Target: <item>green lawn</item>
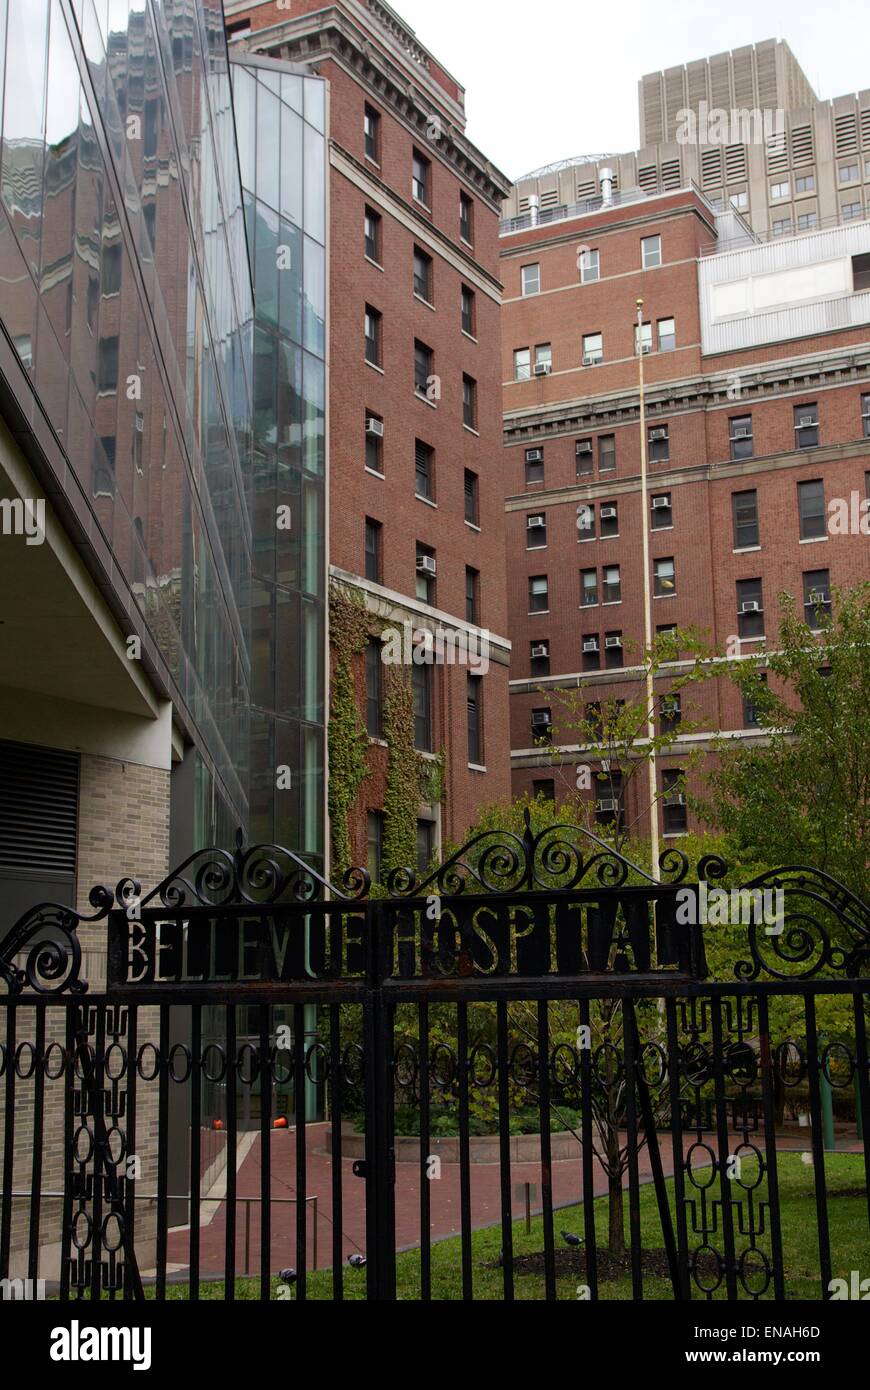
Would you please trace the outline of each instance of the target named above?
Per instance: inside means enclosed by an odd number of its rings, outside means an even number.
[[[786,1294],[787,1298],[818,1300],[822,1297],[812,1168],[802,1163],[800,1155],[782,1154],[778,1157]],[[828,1154],[825,1161],[833,1277],[847,1278],[852,1270],[870,1270],[870,1238],[866,1197],[833,1195],[840,1192],[864,1188],[863,1156]],[[497,1227],[475,1233],[472,1238],[473,1298],[500,1301],[503,1296],[503,1271],[496,1265],[502,1245],[501,1228]],[[432,1246],[432,1296],[439,1301],[462,1298],[460,1239],[451,1237]],[[397,1292],[401,1300],[418,1301],[420,1296],[420,1252],[410,1251],[397,1256]],[[653,1187],[646,1184],[641,1191],[641,1229],[644,1248],[654,1249],[663,1246]],[[514,1223],[513,1238],[515,1256],[543,1250],[543,1221],[537,1216],[527,1234],[524,1220]],[[583,1208],[574,1206],[554,1213],[556,1250],[565,1249],[559,1233],[563,1229],[583,1235]],[[515,1274],[515,1298],[541,1301],[545,1294],[543,1273]],[[316,1301],[333,1299],[332,1274],[321,1270],[307,1278],[307,1295]],[[604,1300],[631,1300],[631,1275],[599,1284],[599,1297]],[[365,1272],[345,1267],[344,1294],[348,1300],[365,1298]],[[560,1300],[576,1300],[583,1275],[579,1271],[557,1279],[557,1295]],[[644,1276],[644,1296],[650,1299],[671,1299],[671,1285],[660,1277]],[[259,1280],[238,1280],[235,1297],[242,1300],[259,1298]],[[201,1298],[223,1300],[224,1284],[202,1285]],[[596,1200],[596,1225],[600,1232],[606,1232],[606,1199]],[[187,1299],[187,1286],[177,1285],[167,1290],[169,1299]],[[737,1233],[735,1241],[739,1253],[746,1243]],[[769,1254],[769,1236],[759,1241]],[[278,1280],[273,1282],[272,1296],[277,1298]],[[726,1297],[723,1283],[716,1298]],[[766,1297],[773,1298],[772,1283]],[[673,1200],[673,1184],[668,1184]]]

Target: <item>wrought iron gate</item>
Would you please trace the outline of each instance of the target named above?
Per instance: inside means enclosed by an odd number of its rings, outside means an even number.
[[[870,1110],[867,1034],[870,961],[870,909],[813,868],[785,868],[747,885],[728,926],[704,925],[727,880],[727,865],[711,857],[691,868],[675,849],[663,855],[657,880],[576,826],[552,826],[536,836],[527,819],[524,834],[481,834],[427,879],[402,870],[376,891],[361,869],[335,887],[280,847],[202,851],[146,896],[133,879],[91,892],[92,917],[41,904],[0,943],[0,1125],[0,1295],[14,1296],[22,1280],[55,1279],[62,1299],[200,1295],[218,1279],[226,1297],[397,1297],[397,1267],[416,1298],[473,1297],[482,1272],[473,1233],[500,1226],[500,1252],[487,1268],[489,1296],[515,1298],[524,1268],[514,1251],[521,1186],[539,1193],[542,1249],[534,1255],[544,1298],[607,1296],[600,1265],[607,1219],[598,1197],[627,1195],[626,1275],[635,1297],[782,1299],[791,1275],[778,1182],[787,1151],[781,1119],[791,1094],[805,1107],[818,1239],[810,1281],[824,1299],[841,1271],[829,1221],[825,1134],[833,1094],[855,1105],[854,1148],[862,1173],[866,1222],[870,1150],[857,1141]],[[81,977],[81,934],[105,931],[107,984],[95,995]],[[446,1295],[432,1259],[437,1240],[458,1236],[455,1287]],[[251,1092],[256,1130],[240,1137],[239,1099]],[[577,1229],[563,1234],[554,1213],[570,1204]],[[763,916],[763,892],[780,893],[778,917]],[[310,1117],[313,1094],[328,1114],[328,1131]],[[521,1115],[536,1132],[525,1140],[511,1132]]]

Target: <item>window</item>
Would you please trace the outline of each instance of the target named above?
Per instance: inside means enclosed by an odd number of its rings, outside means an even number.
[[[533,798],[555,803],[555,781],[548,779],[543,779],[539,780],[534,780],[532,784],[532,790]]]
[[[412,672],[412,682],[414,725],[414,737],[415,749],[419,752],[432,752],[432,665],[428,663],[414,665]]]
[[[797,449],[805,449],[818,446],[819,442],[818,408],[815,402],[794,407],[794,420]]]
[[[414,354],[415,391],[428,399],[430,384],[433,374],[433,353],[431,349],[419,340],[415,340]]]
[[[860,201],[841,204],[841,215],[844,220],[860,219],[862,215],[862,209]]]
[[[550,343],[536,345],[535,350],[535,375],[548,375],[552,370],[552,349]]]
[[[365,466],[374,473],[383,474],[383,435],[384,431],[382,419],[366,411],[365,420]]]
[[[618,825],[620,829],[624,828],[623,782],[622,775],[618,770],[611,770],[608,765],[596,779],[595,816],[598,825],[611,826]]]
[[[603,361],[603,334],[599,332],[582,336],[582,364],[586,366],[597,365]]]
[[[658,344],[659,352],[666,352],[675,350],[676,345],[675,321],[672,317],[667,319],[661,319],[657,321]]]
[[[527,515],[527,549],[531,550],[546,547],[547,543],[546,516],[543,512]]]
[[[540,483],[544,483],[544,449],[540,447],[525,449],[525,480],[527,485]]]
[[[641,239],[642,261],[642,269],[648,269],[662,265],[661,244],[661,235],[646,237]]]
[[[743,696],[743,717],[744,727],[749,728],[755,728],[760,727],[760,716],[759,711],[756,705],[750,697]],[[768,677],[766,673],[759,673],[758,678],[763,685],[767,685],[768,681]]]
[[[117,390],[118,382],[119,354],[119,335],[112,335],[99,338],[98,348],[97,391],[103,393],[110,393]]]
[[[581,591],[580,602],[581,607],[598,606],[598,574],[596,568],[582,570],[580,574]]]
[[[432,280],[432,258],[416,246],[413,253],[413,289],[416,296],[429,303],[433,303]]]
[[[813,174],[796,175],[795,184],[795,190],[796,194],[803,194],[815,191],[815,179]]]
[[[532,745],[542,742],[551,743],[553,735],[551,707],[533,709],[531,716]]]
[[[575,442],[576,474],[578,478],[593,474],[594,459],[592,439],[580,439]]]
[[[479,526],[479,476],[467,468],[464,472],[464,515],[465,521],[472,525]]]
[[[415,496],[432,501],[434,497],[434,449],[417,438],[415,442]]]
[[[460,235],[462,240],[469,244],[473,243],[473,199],[464,192],[460,192]]]
[[[744,191],[736,192],[730,195],[729,202],[732,207],[739,211],[743,211],[747,209],[749,204],[748,192]]]
[[[366,305],[364,328],[365,336],[365,360],[373,366],[381,366],[381,314],[370,306]]]
[[[681,722],[682,715],[681,698],[678,693],[671,693],[661,697],[659,709],[661,733],[668,733],[675,732]]]
[[[753,457],[754,451],[754,445],[751,414],[730,418],[729,423],[730,456],[732,461],[736,461]]]
[[[466,620],[477,627],[480,622],[479,583],[480,578],[478,570],[466,566]]]
[[[618,504],[614,501],[600,504],[600,534],[602,539],[613,538],[619,536]]]
[[[595,249],[587,249],[582,252],[580,263],[580,273],[581,283],[589,283],[598,281],[600,277],[600,264],[599,251]]]
[[[670,769],[663,772],[663,826],[665,835],[676,835],[686,833],[688,827],[686,799],[684,788],[684,771],[675,769]]]
[[[621,631],[613,631],[605,633],[605,664],[607,669],[621,669],[624,664],[624,658],[623,639]]]
[[[582,638],[582,662],[584,671],[592,671],[600,669],[601,660],[600,637],[596,634],[588,634]]]
[[[482,766],[484,757],[482,733],[482,683],[481,678],[469,675],[467,679],[467,717],[468,739],[468,760],[470,765],[477,766]]]
[[[548,611],[548,576],[535,576],[529,578],[529,613],[538,613]]]
[[[862,430],[864,438],[870,438],[870,393],[862,395],[861,399],[862,421]]]
[[[108,297],[120,293],[122,280],[122,246],[118,244],[104,245],[102,253],[102,272],[101,285],[103,297]]]
[[[616,435],[603,435],[598,437],[598,465],[600,473],[615,471],[616,467]]]
[[[372,106],[366,105],[364,109],[364,136],[365,156],[376,163],[380,161],[380,115]]]
[[[799,230],[807,230],[817,226],[817,213],[813,211],[799,214],[798,219],[798,226]]]
[[[578,542],[582,543],[596,540],[596,512],[595,503],[580,503],[577,508],[577,520]]]
[[[380,263],[381,216],[366,207],[364,221],[364,243],[365,255],[374,262]]]
[[[370,637],[367,644],[366,654],[367,731],[372,738],[381,738],[383,733],[383,704],[382,695],[383,687],[382,674],[383,668],[381,643],[378,639]]]
[[[521,281],[522,295],[525,297],[539,294],[541,287],[540,265],[536,263],[534,264],[526,265],[521,268]]]
[[[652,326],[650,322],[644,322],[640,325],[636,324],[634,331],[635,355],[645,355],[652,352]]]
[[[759,546],[759,521],[756,489],[732,493],[733,548],[738,551]]]
[[[514,350],[514,377],[516,381],[529,380],[531,376],[531,354],[529,348]]]
[[[770,185],[770,195],[771,199],[788,198],[790,195],[790,186],[788,180],[774,183]]]
[[[804,572],[803,581],[805,620],[811,629],[820,630],[822,626],[822,615],[830,619],[831,611],[830,580],[829,570]]]
[[[367,818],[367,828],[368,870],[372,883],[380,882],[382,861],[384,817],[380,812],[369,812]]]
[[[773,222],[773,236],[779,236],[786,235],[791,233],[793,229],[792,224],[792,219],[790,218],[776,219]]]
[[[673,557],[669,557],[654,560],[654,596],[658,598],[675,596],[676,592],[675,577],[675,566]]]
[[[860,173],[858,164],[848,164],[839,166],[838,171],[838,179],[841,184],[858,181]]]
[[[477,382],[468,375],[463,375],[463,421],[465,426],[470,429],[475,430],[477,425]]]
[[[800,536],[801,540],[817,539],[827,536],[827,521],[825,508],[824,485],[822,480],[814,480],[797,484]]]
[[[738,635],[743,640],[764,637],[764,618],[762,580],[759,578],[736,581],[738,624]]]
[[[651,510],[651,529],[668,529],[672,527],[673,523],[672,497],[670,493],[663,493],[652,496],[650,504]]]
[[[669,434],[668,425],[662,426],[651,426],[648,430],[648,445],[650,461],[653,463],[669,461]]]
[[[429,202],[429,191],[431,168],[429,161],[415,148],[412,159],[412,194],[417,201],[427,206]]]
[[[550,649],[549,642],[543,639],[530,643],[530,674],[534,677],[544,677],[550,675]]]
[[[862,253],[852,256],[852,268],[853,288],[855,292],[870,290],[870,253]]]
[[[434,605],[435,597],[435,585],[437,569],[434,550],[418,541],[416,548],[416,595],[418,599],[430,605]]]
[[[462,331],[473,337],[476,329],[476,307],[475,292],[463,285],[461,289],[461,325]]]
[[[621,603],[621,581],[620,568],[617,564],[603,567],[602,576],[602,602],[606,604]]]
[[[381,523],[366,517],[365,526],[365,573],[366,579],[377,583],[381,582],[381,546],[382,528]]]
[[[435,826],[432,822],[417,820],[417,871],[420,878],[425,878],[434,858],[435,852]]]

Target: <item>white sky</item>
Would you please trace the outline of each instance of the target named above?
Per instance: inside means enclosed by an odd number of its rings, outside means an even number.
[[[768,38],[785,38],[821,99],[870,88],[870,5],[867,0],[662,0],[598,0],[389,0],[393,8],[416,32],[419,39],[467,89],[468,136],[506,174],[514,179],[543,164],[587,153],[627,151],[638,146],[637,82],[646,73]]]

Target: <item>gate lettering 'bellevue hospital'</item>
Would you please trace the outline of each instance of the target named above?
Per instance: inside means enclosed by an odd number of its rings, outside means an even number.
[[[674,1298],[782,1298],[788,1295],[778,1181],[777,1112],[790,1088],[806,1086],[818,1232],[817,1273],[821,1298],[840,1272],[832,1262],[823,1134],[826,1091],[854,1088],[859,1117],[870,1115],[867,1036],[870,952],[870,910],[817,869],[790,866],[744,886],[783,894],[782,930],[755,921],[741,927],[729,979],[710,979],[710,928],[683,926],[685,902],[727,878],[727,865],[708,856],[692,881],[686,856],[669,849],[656,880],[585,830],[555,825],[535,835],[527,818],[524,834],[481,833],[427,879],[402,870],[376,891],[362,869],[333,886],[294,854],[278,847],[201,851],[146,896],[133,878],[91,892],[92,917],[40,904],[0,938],[0,1166],[0,1278],[55,1280],[61,1299],[142,1297],[151,1280],[160,1299],[172,1277],[195,1299],[206,1281],[222,1280],[229,1300],[239,1295],[241,1235],[260,1299],[270,1300],[278,1267],[295,1263],[295,1297],[305,1299],[312,1266],[308,1129],[313,1094],[328,1110],[332,1191],[316,1195],[329,1205],[333,1298],[344,1297],[348,1276],[342,1232],[349,1182],[365,1192],[366,1296],[386,1300],[396,1297],[396,1114],[407,1106],[419,1111],[419,1297],[432,1297],[431,1162],[436,1117],[448,1102],[457,1106],[462,1296],[473,1297],[471,1121],[481,1106],[497,1116],[504,1298],[514,1297],[511,1114],[532,1103],[539,1116],[544,1289],[554,1299],[561,1254],[554,1239],[553,1116],[566,1108],[579,1115],[575,1199],[582,1204],[586,1296],[598,1298],[602,1216],[595,1202],[596,1124],[609,1113],[627,1176],[628,1261],[635,1298],[643,1296],[645,1269],[640,1212],[641,1152],[654,1190],[668,1282]],[[225,1145],[222,1268],[203,1267],[202,1240],[213,1134]],[[89,994],[76,930],[84,921],[106,923],[108,968],[105,994]],[[252,1096],[260,1194],[239,1193],[235,1157]],[[275,1248],[276,1176],[294,1190],[295,1250]],[[295,1127],[293,1172],[273,1173],[275,1119]],[[364,1117],[364,1155],[348,1174],[341,1150],[350,1117]],[[837,1038],[824,1037],[817,1021],[821,1002],[839,1000]],[[47,1161],[53,1135],[63,1134],[59,1163]],[[209,1130],[218,1093],[224,1115]]]

